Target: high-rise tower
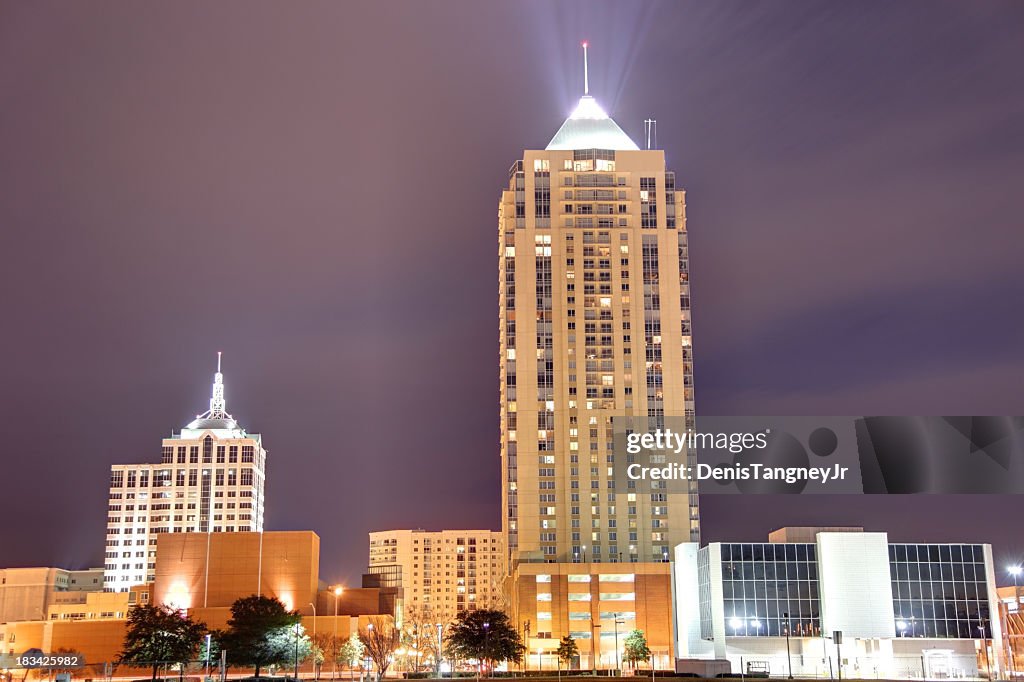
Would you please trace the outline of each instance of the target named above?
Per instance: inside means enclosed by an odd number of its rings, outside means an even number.
[[[696,489],[676,494],[641,486],[616,490],[612,430],[612,416],[640,416],[655,425],[666,417],[693,418],[694,408],[685,198],[661,150],[641,150],[593,99],[586,84],[579,104],[543,150],[528,150],[512,167],[499,206],[500,391],[503,528],[507,541],[510,597],[521,627],[531,626],[531,652],[572,633],[592,666],[614,660],[613,630],[647,629],[649,642],[669,644],[667,560],[672,546],[700,538]]]
[[[131,586],[153,581],[158,533],[263,531],[266,452],[260,434],[247,433],[226,410],[223,378],[219,355],[209,408],[179,432],[163,440],[160,464],[112,465],[107,524],[104,583],[105,591],[127,591]]]

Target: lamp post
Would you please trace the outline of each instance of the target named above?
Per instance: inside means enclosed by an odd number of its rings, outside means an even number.
[[[981,634],[982,639],[981,644],[983,651],[985,663],[986,670],[987,671],[991,680],[991,669],[988,654],[988,648],[986,632],[984,622],[979,612],[979,623],[978,628]]]
[[[339,599],[343,591],[343,587],[337,585],[333,591],[334,597],[334,631],[332,645],[334,662],[332,679],[337,679],[337,674],[338,642],[337,626],[338,620],[338,605]]]
[[[490,625],[489,622],[485,622],[483,625],[485,637],[483,655],[484,666],[485,665],[488,660],[489,646],[489,629]],[[478,671],[479,674],[479,668]]]
[[[443,623],[439,623],[436,625],[437,629],[437,647],[436,658],[437,674],[438,678],[441,678],[442,648]]]
[[[790,642],[790,635],[791,621],[788,612],[784,612],[784,616],[786,620],[785,630],[787,654],[788,678],[793,680]]]
[[[367,667],[367,677],[372,678],[373,669],[372,666],[372,659],[368,655],[367,660],[368,662]],[[372,635],[374,628],[373,622],[367,624],[368,635],[367,639],[372,642]]]
[[[314,680],[318,679],[317,666],[317,658],[315,649],[316,645],[316,617],[317,613],[315,604],[311,601],[309,605],[310,605],[313,611],[313,622],[311,646],[311,652],[313,660],[314,676]]]
[[[300,624],[297,622],[295,626],[294,658],[294,679],[298,681],[298,652],[299,630]]]
[[[616,612],[614,622],[615,643],[616,667],[615,674],[618,675],[621,667],[619,650],[618,629],[618,625],[622,624],[626,621],[619,619],[619,614]]]
[[[211,643],[212,637],[208,632],[205,636],[206,652],[206,682],[209,682],[210,674]]]
[[[1014,588],[1015,611],[1019,614],[1021,610],[1021,597],[1018,582],[1018,578],[1022,572],[1022,566],[1019,564],[1008,566],[1007,570],[1013,578]],[[1007,617],[1006,621],[1007,625],[1005,635],[1007,643],[1008,655],[1008,662],[1011,677],[1016,674],[1016,668],[1012,636],[1009,630],[1009,614],[1007,608]]]
[[[525,634],[524,641],[527,651],[525,658],[525,671],[528,672],[529,668],[528,664],[529,654],[528,650],[530,643],[530,630],[531,622],[528,618],[525,623],[524,630]]]

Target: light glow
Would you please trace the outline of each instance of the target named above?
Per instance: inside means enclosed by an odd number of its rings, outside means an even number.
[[[584,95],[579,101],[576,107],[570,116],[570,120],[604,120],[609,118],[607,114],[596,101],[592,96]]]
[[[169,590],[166,601],[172,608],[185,610],[191,608],[191,595],[183,579],[173,582]]]

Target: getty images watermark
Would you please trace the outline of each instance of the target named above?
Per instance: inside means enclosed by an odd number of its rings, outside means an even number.
[[[867,416],[805,417],[627,416],[612,416],[612,447],[608,486],[617,492],[642,493],[660,498],[662,494],[766,493],[771,494],[889,494],[898,493],[975,494],[1024,494],[1024,416]]]
[[[637,455],[645,451],[649,453],[648,463],[628,462],[625,475],[632,481],[782,481],[791,484],[801,481],[819,481],[823,483],[847,478],[851,468],[837,463],[826,466],[774,466],[761,462],[735,462],[725,465],[691,461],[687,458],[681,461],[668,461],[669,454],[679,459],[691,452],[721,450],[735,455],[753,450],[766,450],[770,441],[771,429],[767,428],[760,432],[701,432],[690,429],[681,432],[668,428],[657,428],[653,431],[626,433],[626,452],[630,455]]]

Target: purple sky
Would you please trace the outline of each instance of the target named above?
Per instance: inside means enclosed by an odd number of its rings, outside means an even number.
[[[579,39],[591,40],[591,91],[637,140],[649,115],[659,120],[658,140],[689,196],[698,409],[705,414],[1024,414],[1024,224],[1021,201],[1024,172],[1024,5],[1018,2],[421,3],[53,3],[31,0],[0,4],[0,290],[2,294],[0,565],[101,565],[109,464],[159,460],[160,438],[205,409],[217,350],[224,350],[228,409],[269,447],[268,529],[314,529],[322,536],[322,578],[355,584],[367,558],[366,531],[396,527],[498,526],[496,205],[510,166],[525,148],[544,148],[580,93]],[[704,539],[754,540],[783,524],[844,523],[887,529],[896,540],[993,541],[1000,562],[1024,556],[1019,526],[1024,500],[1010,497],[808,498],[710,497],[703,501]]]

